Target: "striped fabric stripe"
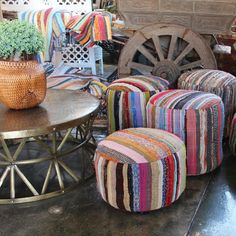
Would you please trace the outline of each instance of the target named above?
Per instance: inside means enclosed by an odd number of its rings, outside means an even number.
[[[211,171],[221,164],[223,156],[222,151],[222,145],[224,122],[224,107],[221,98],[213,94],[195,91],[185,90],[168,90],[170,91],[161,92],[151,97],[147,105],[147,127],[162,129],[175,134],[185,142],[187,150],[187,163],[188,175],[197,175],[206,173]]]
[[[236,77],[230,74],[223,71],[215,70],[204,69],[185,73],[179,78],[178,83],[178,88],[180,89],[195,90],[213,93],[221,97],[225,107],[225,129],[224,136],[228,138],[230,131],[230,127],[233,116],[236,111]]]
[[[103,199],[113,207],[124,210],[134,212],[143,212],[158,209],[169,205],[178,199],[184,190],[186,185],[186,152],[184,143],[175,135],[162,130],[145,128],[132,128],[115,132],[99,143],[94,158],[96,174],[98,189]]]
[[[107,101],[108,113],[108,127],[109,133],[126,128],[135,127],[146,127],[146,105],[150,97],[157,92],[168,89],[169,83],[165,80],[161,78],[152,76],[131,76],[131,77],[115,80],[112,84],[108,86],[106,97]]]

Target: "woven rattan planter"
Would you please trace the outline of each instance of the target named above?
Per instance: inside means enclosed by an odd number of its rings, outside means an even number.
[[[44,99],[46,94],[46,79],[43,67],[35,61],[24,61],[16,62],[4,61],[0,61],[0,102],[4,104],[8,107],[14,109],[22,109],[31,108],[36,106],[41,103]]]

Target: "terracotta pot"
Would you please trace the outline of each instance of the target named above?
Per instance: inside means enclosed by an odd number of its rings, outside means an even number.
[[[0,61],[0,102],[13,109],[23,109],[30,108],[34,107],[38,105],[44,100],[46,93],[46,78],[44,70],[42,66],[36,61],[22,61],[18,62],[6,61]]]

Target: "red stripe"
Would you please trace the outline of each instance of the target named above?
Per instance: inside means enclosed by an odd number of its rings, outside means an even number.
[[[187,158],[188,174],[191,175],[196,175],[197,173],[197,167],[196,148],[196,120],[195,111],[193,110],[188,110],[186,114],[186,119],[187,119],[186,123],[187,139]]]
[[[46,10],[45,9],[44,20],[45,27],[47,25],[48,19],[48,18],[50,14],[53,9],[54,8],[50,8]]]
[[[166,196],[166,206],[170,205],[172,202],[173,195],[174,179],[174,175],[175,163],[172,156],[168,156],[170,157],[167,157],[167,159],[168,165],[167,163],[168,169],[168,174],[167,172],[168,180]]]
[[[125,127],[130,127],[129,111],[129,100],[128,95],[129,97],[129,92],[124,92],[124,104],[123,108],[125,110],[123,110],[126,124],[125,122],[124,124],[128,125]]]
[[[218,113],[218,128],[217,133],[218,133],[217,135],[218,139],[217,137],[218,153],[218,157],[217,155],[218,163],[217,162],[218,166],[221,162],[221,130],[222,126],[221,128],[222,124],[222,110],[220,104],[220,102],[217,107]]]
[[[140,179],[140,211],[143,212],[148,210],[147,207],[146,202],[147,204],[147,190],[148,192],[147,185],[147,178],[148,174],[147,165],[145,164],[141,164],[139,165]]]
[[[162,92],[155,94],[157,95],[152,96],[150,100],[149,101],[150,104],[154,105],[158,99],[159,99],[167,94],[173,92],[170,90]]]

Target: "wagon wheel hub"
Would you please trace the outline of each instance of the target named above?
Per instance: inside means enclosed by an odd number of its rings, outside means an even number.
[[[152,74],[156,76],[158,76],[169,81],[171,85],[175,84],[177,80],[181,73],[181,72],[178,66],[172,61],[168,60],[164,60],[164,61],[157,62],[157,63],[153,69]]]

